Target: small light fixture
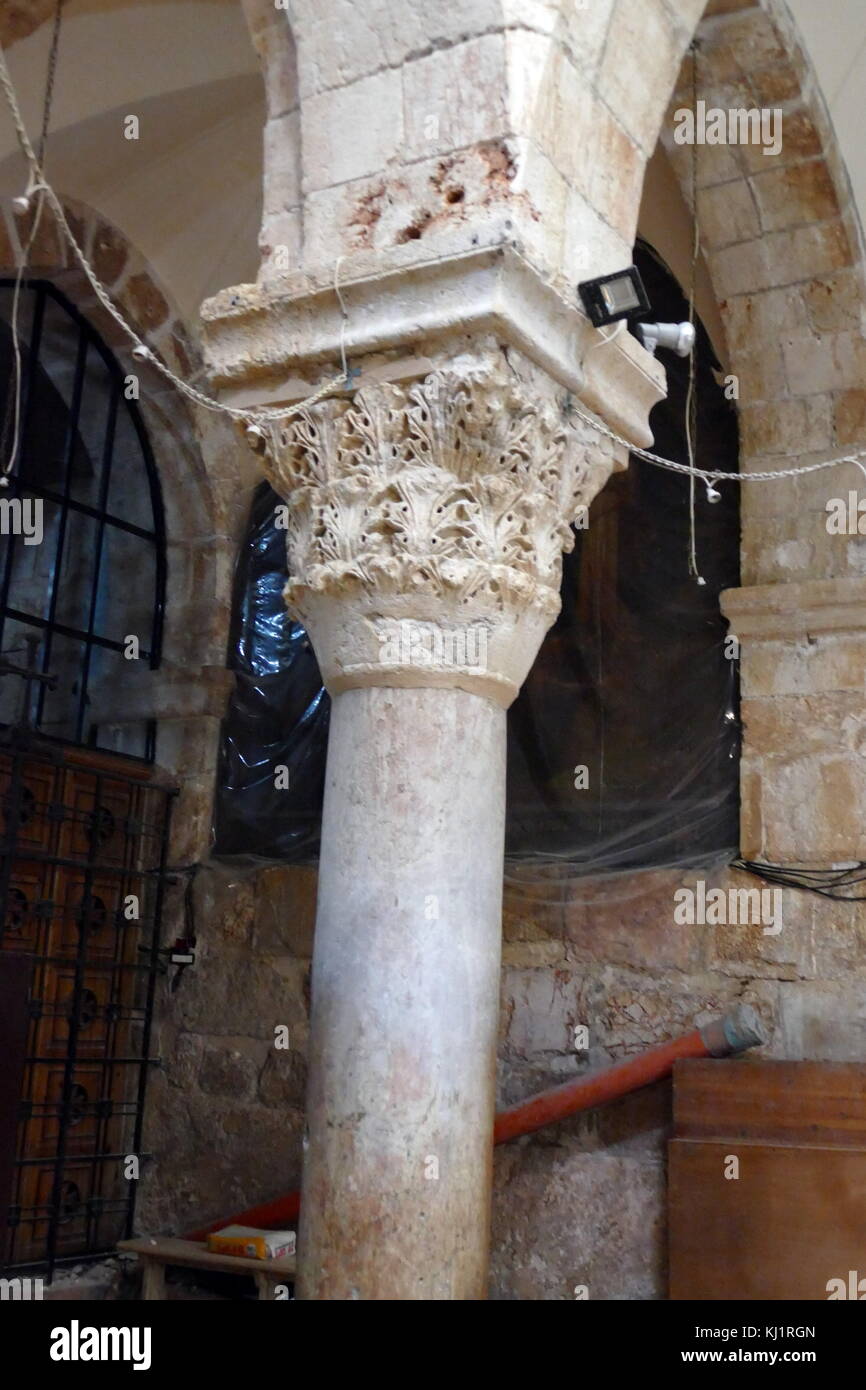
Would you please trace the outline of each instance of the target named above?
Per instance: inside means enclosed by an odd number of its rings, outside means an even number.
[[[678,323],[641,323],[636,326],[637,333],[644,348],[653,356],[659,347],[667,349],[682,357],[687,357],[695,347],[696,331],[692,322],[685,321]]]
[[[651,306],[637,267],[633,265],[625,270],[580,283],[577,288],[588,317],[596,327],[601,327],[621,319],[648,313]]]
[[[267,438],[265,432],[259,424],[251,422],[246,426],[245,435],[248,444],[256,453],[260,453],[264,452],[267,442]]]

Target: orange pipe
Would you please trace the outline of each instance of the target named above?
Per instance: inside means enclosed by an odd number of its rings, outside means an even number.
[[[580,1078],[546,1090],[497,1114],[494,1127],[494,1145],[525,1134],[579,1112],[611,1101],[669,1075],[676,1060],[687,1058],[722,1057],[743,1051],[765,1041],[755,1011],[749,1006],[739,1006],[735,1012],[585,1079]]]
[[[204,1241],[209,1234],[222,1229],[226,1226],[237,1224],[263,1229],[280,1230],[290,1226],[297,1220],[300,1209],[300,1191],[296,1190],[278,1198],[251,1208],[228,1218],[221,1218],[208,1225],[186,1235],[184,1239]]]
[[[765,1042],[758,1019],[751,1007],[743,1004],[726,1016],[585,1079],[576,1079],[542,1092],[499,1113],[495,1120],[493,1141],[495,1145],[534,1131],[585,1110],[619,1098],[669,1075],[676,1061],[685,1058],[726,1057]],[[293,1192],[228,1218],[224,1218],[186,1236],[192,1240],[204,1240],[208,1234],[230,1224],[256,1226],[263,1229],[281,1229],[297,1219],[300,1208],[300,1191]]]

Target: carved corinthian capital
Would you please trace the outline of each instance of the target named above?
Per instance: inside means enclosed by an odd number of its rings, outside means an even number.
[[[538,371],[495,352],[485,359],[457,358],[410,385],[376,382],[349,399],[329,400],[300,412],[272,432],[265,458],[267,477],[289,506],[287,603],[308,628],[328,687],[332,692],[363,685],[451,685],[484,694],[507,707],[525,678],[544,633],[558,612],[562,553],[574,545],[571,523],[604,483],[615,463],[614,445],[570,413],[567,393]]]

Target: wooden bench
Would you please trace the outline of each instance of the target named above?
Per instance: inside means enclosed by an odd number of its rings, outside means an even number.
[[[142,1299],[149,1300],[165,1300],[165,1269],[167,1265],[180,1266],[237,1274],[241,1273],[251,1275],[255,1280],[260,1301],[274,1299],[275,1286],[294,1280],[296,1265],[295,1256],[280,1259],[264,1260],[227,1255],[209,1251],[206,1243],[173,1238],[149,1238],[145,1237],[118,1242],[118,1251],[133,1253],[141,1259],[143,1274]]]

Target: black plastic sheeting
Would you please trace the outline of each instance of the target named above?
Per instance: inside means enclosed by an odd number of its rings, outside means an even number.
[[[229,665],[236,673],[236,684],[225,722],[216,802],[215,853],[223,855],[245,855],[284,860],[312,858],[318,850],[330,705],[330,699],[322,685],[318,665],[304,628],[288,616],[282,594],[287,579],[286,532],[275,525],[275,510],[280,500],[267,483],[257,488],[235,578]],[[277,769],[287,769],[288,787],[277,785]]]
[[[719,592],[739,584],[739,488],[722,484],[722,502],[712,505],[701,483],[696,488],[697,556],[703,587],[689,573],[689,479],[633,458],[627,471],[614,476],[591,505],[588,529],[576,531],[576,548],[564,561],[561,615],[547,636],[529,678],[509,714],[507,853],[511,858],[562,861],[579,874],[690,863],[735,851],[738,841],[739,720],[737,663],[726,649],[727,626],[719,610]],[[275,526],[276,495],[264,484],[256,493],[245,547],[238,567],[230,663],[237,673],[237,688],[225,724],[216,824],[216,854],[288,860],[314,857],[318,846],[329,706],[304,629],[286,615],[281,594],[286,577],[285,532]],[[697,363],[697,463],[720,472],[737,470],[738,446],[735,408],[718,382],[713,347],[699,324]],[[684,424],[689,362],[664,353],[670,393],[651,416],[656,452],[687,462]],[[657,318],[672,322],[687,317],[687,305],[674,278],[650,249],[639,246],[635,252]],[[275,788],[276,767],[288,769],[289,790]]]

